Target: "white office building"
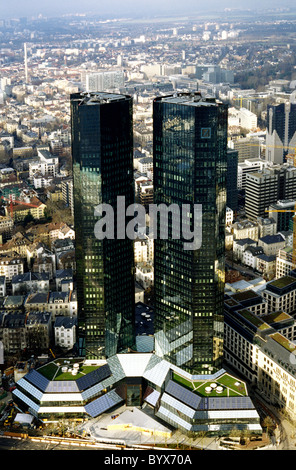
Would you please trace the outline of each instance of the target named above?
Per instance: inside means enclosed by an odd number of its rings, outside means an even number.
[[[100,72],[90,73],[86,75],[86,92],[98,92],[112,90],[117,89],[124,86],[124,71],[106,71],[104,72]]]

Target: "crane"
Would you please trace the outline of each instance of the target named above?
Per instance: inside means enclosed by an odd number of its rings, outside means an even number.
[[[15,200],[13,201],[11,195],[10,198],[7,198],[3,196],[1,196],[1,199],[8,201],[9,203],[10,217],[13,218],[13,202],[21,204],[21,205],[25,205],[31,207],[38,208],[38,205],[30,203],[27,203],[19,200]]]
[[[236,96],[238,97],[233,97],[232,100],[235,101],[239,101],[240,105],[240,108],[242,108],[242,107],[243,100],[255,101],[259,98],[256,97],[244,96]]]

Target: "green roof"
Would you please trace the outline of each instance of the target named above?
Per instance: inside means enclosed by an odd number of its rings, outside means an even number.
[[[70,380],[76,380],[81,377],[96,369],[101,366],[85,366],[83,361],[76,359],[60,359],[59,359],[46,364],[38,368],[38,372],[51,381]],[[73,364],[79,364],[79,368],[77,374],[73,376],[70,371],[64,372],[62,368],[66,367],[69,369],[73,369]]]
[[[296,349],[296,345],[290,341],[285,337],[281,334],[277,332],[278,333],[271,334],[270,337],[283,347],[290,352],[294,352]]]
[[[282,288],[290,285],[296,282],[296,278],[289,276],[284,276],[280,278],[269,283],[269,285],[279,288]]]
[[[214,380],[210,380],[205,378],[205,380],[192,381],[183,377],[174,371],[173,376],[173,380],[183,386],[189,389],[193,392],[200,396],[213,397],[217,397],[222,396],[226,397],[243,396],[247,396],[247,391],[245,383],[239,379],[233,376],[228,373],[224,373],[219,377]],[[222,391],[220,393],[216,390],[218,386],[222,387]],[[216,384],[215,388],[210,387],[212,384]],[[208,389],[211,388],[210,392]]]
[[[280,312],[274,312],[264,316],[264,321],[268,323],[274,323],[279,322],[290,319],[292,320],[292,317],[288,314],[284,312],[278,311]]]
[[[240,292],[236,294],[233,295],[232,298],[238,301],[248,300],[249,299],[259,297],[259,295],[252,290],[247,290],[249,291]]]
[[[242,309],[244,310],[240,310],[236,313],[238,313],[242,316],[248,321],[258,328],[258,329],[262,331],[263,330],[270,329],[270,325],[269,325],[260,318],[253,314],[247,309]]]

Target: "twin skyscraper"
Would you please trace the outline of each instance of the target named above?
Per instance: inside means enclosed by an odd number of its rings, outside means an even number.
[[[157,223],[154,227],[154,313],[154,353],[193,374],[212,374],[221,369],[223,352],[224,259],[227,155],[227,106],[212,98],[203,98],[198,92],[182,93],[154,98],[153,106],[153,155],[154,205],[157,209]],[[71,94],[72,151],[74,194],[74,217],[76,237],[76,272],[80,354],[90,358],[107,358],[120,352],[136,351],[133,239],[129,235],[117,237],[123,211],[127,225],[131,223],[137,209],[134,198],[133,159],[133,119],[132,98],[124,95],[98,92]],[[97,237],[94,229],[99,220],[104,220],[106,237]],[[189,234],[199,238],[192,249],[185,249]],[[112,207],[112,215],[95,210],[99,207]],[[182,230],[176,230],[177,222],[182,224]],[[124,202],[118,207],[118,199]]]

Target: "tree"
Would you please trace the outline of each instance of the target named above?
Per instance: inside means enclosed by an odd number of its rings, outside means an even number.
[[[27,226],[29,223],[34,222],[34,218],[32,214],[31,213],[30,211],[25,217],[24,220],[24,226]]]
[[[203,448],[203,440],[207,435],[208,434],[207,431],[201,431],[197,433],[197,436],[201,438],[201,445]]]
[[[52,218],[52,222],[57,223],[58,223],[62,222],[67,224],[68,225],[72,225],[73,223],[73,217],[71,213],[71,209],[65,205],[62,201],[58,201],[56,202],[54,201],[49,200],[46,202],[47,208],[47,218]]]
[[[269,436],[269,431],[274,428],[274,423],[271,417],[270,416],[266,416],[264,419],[262,424],[265,429],[266,427],[266,432]]]

